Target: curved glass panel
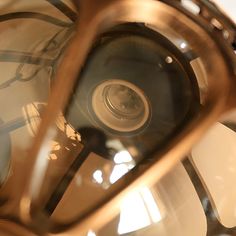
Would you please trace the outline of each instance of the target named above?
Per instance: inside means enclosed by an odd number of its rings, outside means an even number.
[[[182,164],[178,164],[174,169],[157,184],[152,187],[145,187],[134,193],[132,193],[125,199],[121,206],[120,215],[114,219],[100,231],[96,232],[97,236],[107,235],[108,234],[112,236],[121,235],[158,235],[162,236],[173,235],[180,236],[184,235],[205,236],[207,232],[207,223],[203,208],[193,185],[187,173]]]
[[[48,131],[43,140],[31,181],[33,226],[26,225],[37,234],[47,234],[50,230],[55,232],[54,226],[63,227],[74,223],[99,206],[110,196],[140,173],[142,169],[152,165],[156,160],[156,155],[167,149],[169,144],[193,121],[200,117],[202,111],[208,104],[210,85],[221,82],[221,75],[213,80],[208,74],[213,68],[207,64],[204,49],[209,50],[209,61],[215,58],[215,49],[220,51],[212,36],[207,34],[207,30],[201,28],[198,18],[202,12],[197,2],[178,1],[177,5],[182,6],[193,15],[193,21],[178,10],[178,17],[168,15],[169,6],[157,16],[157,25],[141,22],[119,24],[100,33],[94,40],[81,72],[77,76],[77,80],[65,109],[61,111],[53,125]],[[0,219],[22,223],[23,219],[19,212],[22,193],[28,180],[25,176],[29,170],[28,165],[31,161],[31,148],[37,137],[42,118],[48,102],[48,98],[58,82],[57,75],[66,51],[76,30],[77,11],[71,0],[37,0],[33,1],[21,0],[15,1],[5,0],[0,3],[0,135]],[[209,137],[204,139],[192,152],[192,157],[177,166],[153,186],[144,187],[126,197],[120,207],[120,214],[98,231],[92,224],[87,236],[106,235],[197,235],[233,235],[235,231],[234,199],[235,195],[233,185],[235,177],[233,156],[235,133],[222,125],[218,124]],[[2,220],[0,224],[0,231],[5,233],[3,225],[8,225]],[[228,141],[220,146],[223,133]],[[58,92],[58,101],[63,96]],[[227,230],[223,225],[233,228]],[[159,20],[163,13],[164,19]],[[210,45],[205,45],[206,40]]]
[[[235,203],[236,193],[235,189],[236,169],[236,151],[235,147],[236,141],[236,133],[223,125],[218,123],[213,127],[201,141],[192,151],[192,160],[194,165],[198,172],[200,177],[204,184],[209,195],[213,205],[215,206],[219,217],[220,222],[224,225],[229,228],[235,227],[236,225],[235,211],[236,207]]]
[[[129,24],[118,26],[99,36],[90,52],[77,83],[74,93],[65,112],[65,118],[73,130],[78,132],[82,150],[73,160],[65,171],[63,176],[56,186],[46,204],[45,209],[49,216],[53,213],[62,198],[65,198],[63,209],[69,213],[64,215],[63,222],[69,222],[88,210],[92,206],[102,200],[118,180],[137,166],[141,161],[148,162],[152,160],[152,153],[157,151],[166,144],[183,124],[188,122],[198,109],[199,105],[199,98],[196,78],[189,62],[177,47],[166,38],[141,24]],[[96,195],[92,194],[96,190]]]
[[[74,30],[74,24],[68,16],[61,11],[61,8],[67,9],[67,5],[61,1],[59,5],[54,1],[43,1],[37,0],[32,2],[27,0],[15,1],[5,1],[0,2],[0,29],[1,33],[0,46],[0,69],[1,73],[0,84],[0,184],[4,184],[0,190],[1,194],[0,201],[6,205],[7,212],[3,209],[0,214],[5,218],[10,215],[10,217],[18,217],[18,207],[8,206],[8,203],[14,205],[13,202],[19,200],[25,185],[25,167],[31,157],[27,156],[37,132],[43,112],[47,103],[50,90],[50,80],[55,72],[57,62],[65,47],[72,35]],[[12,199],[11,203],[7,200]]]

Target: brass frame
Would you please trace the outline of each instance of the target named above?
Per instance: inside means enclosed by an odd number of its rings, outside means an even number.
[[[222,15],[216,10],[211,10],[205,5],[204,0],[196,1],[202,10],[200,18],[195,16],[182,7],[178,1],[136,0],[103,0],[97,1],[87,0],[80,1],[79,8],[80,14],[76,33],[69,46],[58,70],[56,77],[57,82],[54,86],[38,132],[29,154],[30,158],[25,167],[26,179],[24,191],[19,202],[20,219],[28,228],[33,228],[38,219],[32,216],[32,206],[36,209],[40,212],[40,206],[37,206],[37,195],[35,190],[40,191],[47,165],[46,161],[42,164],[46,167],[40,170],[40,177],[35,182],[35,173],[38,174],[38,162],[43,160],[42,155],[42,150],[46,141],[52,139],[55,134],[54,127],[57,117],[66,105],[82,65],[90,49],[96,35],[110,27],[122,22],[142,22],[162,28],[167,24],[173,24],[177,27],[182,25],[186,27],[182,33],[186,39],[192,42],[195,50],[201,54],[208,77],[209,88],[206,103],[198,117],[188,124],[182,132],[160,153],[156,153],[156,161],[150,166],[135,175],[132,179],[128,177],[123,180],[118,181],[116,189],[112,195],[107,197],[104,202],[77,222],[70,225],[55,226],[57,232],[47,234],[52,236],[81,235],[88,232],[92,222],[96,221],[95,230],[100,228],[119,211],[118,204],[127,193],[147,184],[152,185],[175,166],[190,150],[194,143],[196,143],[213,123],[220,119],[222,115],[236,107],[236,58],[230,44],[236,35],[235,26],[226,16]],[[201,47],[205,42],[206,48]],[[13,228],[10,223],[9,230]],[[227,38],[225,32],[229,33]]]

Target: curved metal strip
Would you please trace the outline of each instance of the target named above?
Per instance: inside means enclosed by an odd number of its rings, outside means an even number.
[[[34,141],[32,148],[29,153],[30,161],[26,163],[25,171],[26,175],[25,191],[20,201],[20,212],[22,220],[29,223],[33,221],[31,218],[31,209],[33,202],[37,202],[37,194],[39,193],[47,166],[47,156],[45,156],[44,147],[53,137],[55,133],[54,125],[58,115],[59,115],[60,111],[64,109],[66,105],[78,75],[88,53],[96,34],[97,25],[100,21],[93,21],[95,14],[90,15],[90,22],[86,24],[82,17],[79,23],[77,31],[68,48],[60,65],[55,79],[57,82],[52,89],[52,91],[47,108],[45,110],[39,131]],[[38,162],[43,162],[44,167],[41,170],[39,175],[38,166]]]
[[[63,2],[59,0],[55,1],[56,0],[45,0],[48,2],[60,11],[66,16],[73,22],[75,22],[76,21],[78,17],[76,12],[75,12]]]
[[[17,19],[35,19],[43,21],[56,25],[60,27],[69,27],[73,25],[73,23],[69,23],[59,20],[58,19],[48,15],[40,13],[32,12],[13,12],[15,13],[10,13],[2,15],[0,15],[0,22],[2,22]]]
[[[12,62],[28,64],[41,65],[48,66],[52,66],[52,65],[54,61],[53,59],[49,59],[36,56],[32,55],[31,53],[19,52],[7,50],[0,50],[0,61],[3,62]]]

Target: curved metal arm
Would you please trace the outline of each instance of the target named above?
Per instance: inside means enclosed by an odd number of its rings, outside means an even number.
[[[47,147],[48,142],[52,139],[55,133],[55,127],[54,125],[58,115],[65,107],[77,78],[79,72],[93,41],[96,34],[96,28],[99,21],[93,20],[96,18],[96,14],[85,13],[87,14],[82,14],[78,26],[76,34],[72,40],[70,45],[58,70],[56,78],[57,82],[52,90],[48,105],[43,116],[42,122],[39,129],[39,132],[35,139],[29,154],[30,158],[25,169],[26,176],[25,190],[20,201],[20,211],[21,217],[24,222],[32,222],[31,213],[31,208],[33,203],[37,198],[37,194],[40,190],[44,177],[45,172],[47,168],[47,152],[45,152],[45,146]],[[90,21],[85,21],[84,16],[89,17]]]

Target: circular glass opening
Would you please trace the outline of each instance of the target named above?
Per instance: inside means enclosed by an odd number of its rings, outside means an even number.
[[[122,132],[130,132],[138,129],[142,127],[148,120],[150,113],[148,98],[144,95],[143,91],[133,84],[126,81],[120,80],[109,80],[104,82],[103,82],[96,87],[92,95],[92,108],[94,112],[97,117],[103,124],[112,129]]]

